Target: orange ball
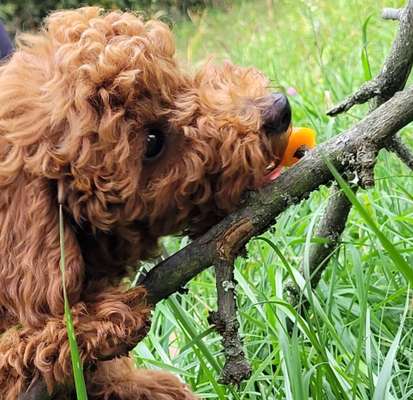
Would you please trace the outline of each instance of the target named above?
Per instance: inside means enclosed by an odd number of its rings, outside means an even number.
[[[291,134],[289,138],[288,144],[281,161],[280,166],[286,166],[286,167],[294,165],[300,159],[295,156],[297,151],[301,148],[305,150],[313,149],[316,145],[316,133],[313,129],[309,128],[301,127],[296,127],[292,129]]]

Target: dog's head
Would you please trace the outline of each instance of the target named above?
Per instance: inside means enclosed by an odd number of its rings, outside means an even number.
[[[108,231],[117,226],[134,224],[150,231],[154,237],[186,228],[198,233],[234,208],[244,190],[257,188],[264,183],[271,169],[276,167],[285,149],[290,131],[291,111],[286,96],[270,93],[268,80],[254,68],[241,68],[228,63],[218,67],[208,63],[194,78],[179,69],[174,59],[174,44],[172,34],[163,23],[156,21],[145,22],[134,14],[114,12],[104,15],[97,7],[55,13],[48,20],[43,33],[22,38],[21,48],[0,72],[3,93],[9,94],[10,101],[2,107],[0,118],[3,144],[2,169],[14,173],[23,169],[26,173],[47,178],[63,187],[66,208],[78,224],[87,223],[97,229]]]
[[[268,79],[254,68],[244,68],[228,63],[218,67],[209,63],[196,75],[188,89],[176,95],[173,104],[166,117],[164,127],[155,128],[147,139],[147,149],[152,149],[151,142],[156,143],[159,151],[153,161],[149,159],[143,165],[143,172],[147,178],[143,182],[153,214],[149,217],[154,221],[169,221],[175,223],[184,220],[188,232],[194,234],[201,232],[235,207],[239,202],[242,193],[249,189],[256,189],[268,182],[272,170],[276,168],[284,153],[291,130],[291,108],[285,95],[270,92]]]

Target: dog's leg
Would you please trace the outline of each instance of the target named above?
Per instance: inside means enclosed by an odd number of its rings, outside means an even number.
[[[114,400],[196,400],[197,398],[189,391],[187,387],[174,376],[168,372],[138,369],[133,365],[133,361],[125,356],[124,357],[104,362],[99,362],[95,371],[89,372],[87,377],[89,398],[95,400],[105,400],[109,399]]]
[[[142,288],[138,288],[124,292],[120,289],[107,288],[103,292],[94,294],[93,300],[89,294],[87,301],[78,303],[72,307],[73,322],[81,357],[85,365],[90,365],[101,359],[115,355],[124,355],[145,335],[149,326],[150,308],[146,306],[145,299],[146,291]],[[0,337],[0,399],[16,399],[15,393],[20,393],[39,373],[47,383],[49,390],[52,390],[56,383],[66,383],[71,381],[72,375],[70,352],[65,323],[62,317],[50,317],[43,330],[36,330],[32,328],[11,329]]]

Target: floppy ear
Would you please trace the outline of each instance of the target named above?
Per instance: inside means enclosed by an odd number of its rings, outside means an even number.
[[[119,87],[98,89],[89,81],[71,81],[70,69],[65,75],[59,69],[51,71],[51,63],[55,56],[56,49],[51,49],[51,40],[39,35],[26,37],[26,45],[14,55],[7,65],[0,68],[0,166],[0,174],[10,180],[24,170],[28,175],[63,181],[67,195],[67,200],[74,218],[79,222],[86,219],[98,228],[106,229],[123,217],[118,214],[128,211],[136,213],[141,209],[137,192],[140,146],[139,137],[130,133],[138,130],[134,121],[126,117],[127,110],[119,105]],[[125,215],[124,221],[133,220],[133,215]],[[74,54],[64,54],[73,61]]]
[[[16,316],[21,323],[27,326],[37,327],[42,325],[47,318],[63,314],[63,301],[62,278],[60,268],[59,224],[57,199],[49,181],[44,178],[30,178],[22,172],[9,185],[0,185],[0,283],[2,287],[0,294],[0,303],[8,310]],[[71,303],[78,301],[81,290],[84,271],[83,261],[78,243],[70,225],[66,222],[64,231],[65,253],[66,262],[65,270],[66,289]]]
[[[63,164],[56,154],[53,134],[57,133],[61,126],[54,126],[48,113],[53,104],[45,96],[45,81],[49,72],[46,60],[51,59],[50,46],[43,36],[31,37],[31,46],[16,52],[8,63],[0,67],[0,252],[0,304],[23,323],[29,326],[40,326],[44,320],[52,315],[61,315],[63,311],[63,296],[61,275],[59,266],[60,256],[57,198],[50,180],[62,176]],[[81,289],[83,270],[83,262],[80,250],[74,234],[67,223],[65,229],[66,283],[70,301],[76,301]],[[36,53],[31,49],[36,46]]]

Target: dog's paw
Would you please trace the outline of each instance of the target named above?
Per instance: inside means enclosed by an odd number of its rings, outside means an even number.
[[[168,372],[138,369],[134,366],[132,360],[126,357],[105,362],[99,363],[97,369],[88,375],[88,393],[91,399],[136,400],[197,400],[198,398],[192,394],[186,385],[181,382],[178,378]]]

